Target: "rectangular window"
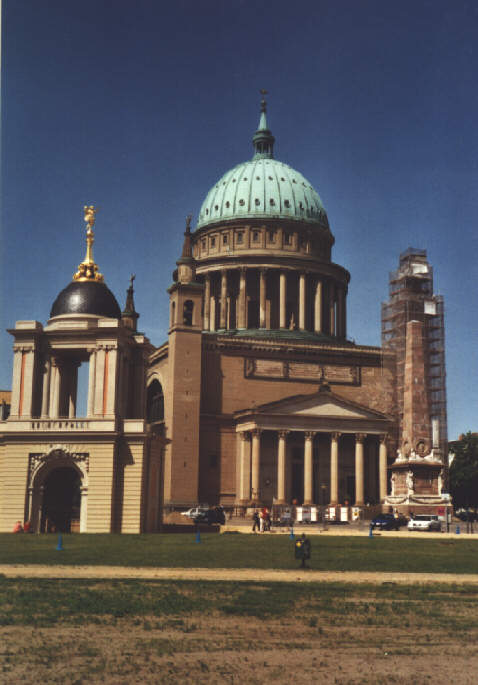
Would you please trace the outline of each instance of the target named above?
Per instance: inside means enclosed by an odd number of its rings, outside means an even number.
[[[269,231],[269,240],[270,242],[274,242],[275,240],[275,231]]]
[[[259,240],[260,235],[259,231],[254,231],[253,234],[253,242],[258,242]]]
[[[238,244],[242,244],[243,242],[243,233],[241,232],[239,233],[237,233],[237,242]]]
[[[284,236],[284,242],[286,245],[290,245],[291,243],[291,235],[287,233],[285,233]]]
[[[223,234],[223,245],[227,245],[228,241],[228,236],[227,234]]]
[[[216,239],[215,237],[211,237],[211,247],[215,247],[216,245]]]

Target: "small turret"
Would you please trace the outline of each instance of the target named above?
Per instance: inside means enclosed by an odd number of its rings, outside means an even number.
[[[121,318],[125,326],[133,331],[137,331],[137,319],[139,318],[139,314],[135,311],[133,282],[135,279],[135,274],[132,274],[130,278],[130,284],[127,290],[126,301],[124,310],[123,310]]]
[[[196,278],[196,265],[195,260],[192,255],[191,235],[190,226],[192,216],[188,215],[186,219],[186,229],[184,235],[184,240],[182,253],[180,258],[176,263],[178,267],[177,274],[177,280],[179,283],[186,284],[195,282]]]
[[[253,142],[255,153],[252,159],[269,158],[273,158],[273,148],[275,139],[267,125],[266,114],[267,104],[265,98],[267,91],[262,89],[260,92],[262,96],[261,105],[261,112],[259,126],[253,137]]]

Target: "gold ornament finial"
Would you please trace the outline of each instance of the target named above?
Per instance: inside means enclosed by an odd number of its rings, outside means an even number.
[[[87,247],[84,261],[78,266],[78,271],[73,275],[73,280],[82,281],[89,281],[104,282],[103,275],[99,273],[97,264],[94,262],[93,253],[94,233],[92,229],[95,223],[97,209],[93,206],[84,205],[84,220],[87,225],[86,236]]]

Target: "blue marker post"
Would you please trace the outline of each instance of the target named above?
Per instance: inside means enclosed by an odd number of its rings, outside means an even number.
[[[369,529],[369,535],[368,535],[371,539],[373,536],[373,528],[372,524],[370,524]]]
[[[293,527],[291,525],[290,532],[290,536],[289,536],[291,540],[294,540],[295,538]]]
[[[58,537],[58,541],[56,549],[56,551],[63,551],[64,549],[62,543],[62,534],[60,533]]]
[[[197,543],[201,543],[200,530],[199,526],[197,524],[196,529],[196,537],[195,542]]]
[[[459,535],[460,533],[460,527],[458,524],[456,527],[456,534]]]

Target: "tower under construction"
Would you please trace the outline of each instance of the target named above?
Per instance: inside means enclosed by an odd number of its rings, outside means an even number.
[[[399,430],[401,435],[403,428],[403,405],[407,322],[415,320],[423,323],[423,342],[426,386],[431,423],[431,430],[434,446],[439,447],[443,455],[447,455],[447,423],[444,318],[444,304],[443,297],[433,293],[433,267],[428,263],[426,250],[410,248],[400,254],[399,269],[390,273],[388,302],[382,303],[382,346],[395,351],[397,362],[397,397],[399,416]]]

